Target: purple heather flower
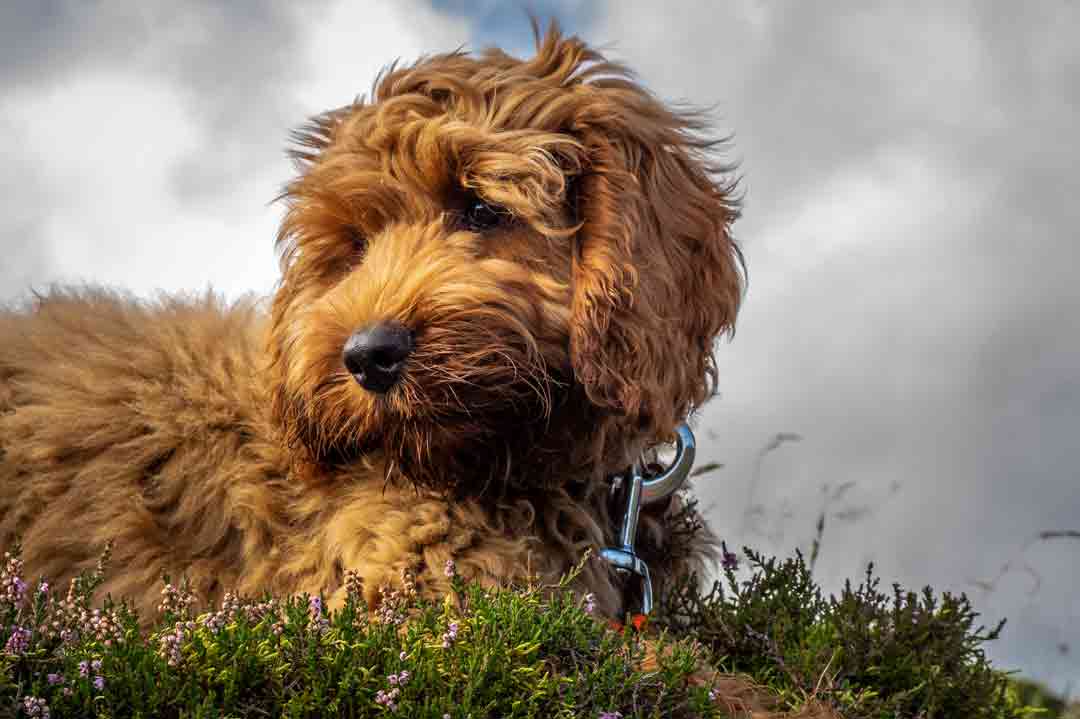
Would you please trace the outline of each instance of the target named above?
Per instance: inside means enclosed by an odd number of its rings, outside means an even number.
[[[39,592],[42,594],[47,594],[49,591],[49,584],[46,582],[42,582],[39,587]]]
[[[444,569],[444,573],[447,578],[453,578],[456,574],[456,567],[455,563],[453,559],[447,559]]]
[[[407,655],[405,651],[403,650],[402,650],[399,655],[399,660],[401,661],[405,661]]]
[[[31,717],[39,717],[42,719],[49,719],[50,715],[50,711],[45,699],[29,696],[23,697],[23,708],[26,714]]]
[[[726,571],[734,571],[738,569],[739,563],[738,555],[728,550],[726,542],[721,541],[721,566]]]
[[[23,567],[23,562],[8,551],[4,556],[5,563],[0,570],[0,602],[12,605],[17,605],[21,603],[24,597],[26,586],[25,582],[21,579],[21,575]]]
[[[395,674],[388,675],[387,680],[391,686],[404,686],[408,681],[411,673],[406,670],[395,675]]]
[[[100,672],[102,665],[101,659],[95,659],[91,661],[90,666],[91,670],[96,673]]]
[[[715,702],[719,696],[718,692],[716,688],[711,688],[708,694],[709,700]]]
[[[622,714],[617,711],[609,712],[605,711],[600,713],[599,719],[622,719]]]
[[[459,630],[459,626],[457,622],[451,622],[447,630],[443,635],[443,648],[449,648],[457,638]]]
[[[387,692],[381,689],[377,692],[375,700],[377,704],[384,705],[392,711],[396,711],[397,708],[396,699],[400,692],[399,688],[394,688]]]
[[[7,642],[4,648],[5,653],[13,655],[22,655],[29,647],[31,635],[31,630],[23,627],[15,626],[12,629],[12,633]]]
[[[309,600],[309,611],[311,620],[317,631],[324,632],[329,628],[329,620],[323,614],[323,605],[321,597],[317,596],[312,596]]]
[[[590,592],[584,596],[584,611],[589,614],[593,613],[595,609],[596,603],[594,594]]]
[[[164,635],[160,641],[159,654],[166,659],[168,665],[174,667],[179,666],[182,660],[182,649],[187,637],[187,633],[188,625],[194,625],[190,622],[177,622],[172,633]],[[80,664],[80,671],[83,669]]]
[[[64,679],[62,674],[55,673],[49,673],[46,678],[49,685],[54,685],[63,683]]]
[[[105,685],[105,681],[104,677],[99,675],[94,678],[93,682],[93,686],[99,691],[103,690]]]
[[[189,614],[190,608],[195,602],[195,597],[186,585],[178,587],[168,582],[161,591],[162,601],[158,607],[158,610],[163,613],[171,613],[179,617],[187,618]]]

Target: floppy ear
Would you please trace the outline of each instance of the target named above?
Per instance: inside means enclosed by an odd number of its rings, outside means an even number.
[[[642,91],[627,92],[628,83],[619,83],[614,89],[621,97],[597,116],[602,119],[578,134],[586,148],[587,168],[577,183],[578,232],[573,279],[570,349],[574,372],[591,403],[614,418],[627,431],[642,439],[669,438],[676,425],[713,393],[716,379],[713,346],[718,334],[732,332],[743,288],[742,255],[730,236],[730,226],[738,214],[732,183],[722,184],[715,177],[732,168],[708,163],[707,154],[716,144],[694,134],[703,126],[692,116],[672,113]]]

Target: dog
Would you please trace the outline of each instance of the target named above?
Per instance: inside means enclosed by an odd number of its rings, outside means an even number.
[[[535,25],[537,50],[528,60],[493,50],[435,55],[381,72],[370,95],[316,117],[295,134],[291,153],[299,172],[279,197],[286,209],[276,242],[282,275],[271,299],[227,302],[212,294],[141,299],[98,286],[56,287],[0,312],[0,543],[21,542],[27,574],[62,582],[94,566],[107,541],[114,552],[98,595],[128,598],[144,619],[156,612],[163,575],[186,576],[197,596],[216,602],[225,592],[324,593],[332,604],[343,602],[346,570],[360,574],[369,605],[405,571],[423,594],[440,597],[451,588],[443,569],[451,559],[461,577],[491,586],[538,578],[554,582],[591,551],[617,543],[622,507],[608,481],[674,433],[716,390],[715,341],[733,332],[745,282],[745,265],[730,228],[740,212],[734,167],[717,158],[727,139],[712,139],[702,113],[668,107],[636,82],[630,72],[554,25],[542,33]],[[716,558],[715,536],[674,526],[691,508],[682,494],[662,506],[643,507],[638,549],[660,587]],[[593,558],[571,584],[608,617],[628,611],[628,589],[606,563]]]

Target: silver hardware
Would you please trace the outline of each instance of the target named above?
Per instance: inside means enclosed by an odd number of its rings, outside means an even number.
[[[668,497],[679,489],[688,477],[696,456],[696,445],[694,436],[687,424],[683,423],[676,428],[676,456],[671,466],[659,475],[646,479],[643,475],[641,462],[635,462],[630,468],[628,474],[614,477],[612,488],[613,493],[620,489],[624,480],[628,480],[627,503],[620,531],[620,546],[603,548],[599,554],[621,574],[639,576],[642,588],[642,614],[649,614],[653,607],[652,585],[647,564],[635,554],[634,544],[642,504],[650,504]]]

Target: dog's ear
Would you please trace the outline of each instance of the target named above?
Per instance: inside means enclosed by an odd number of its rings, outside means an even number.
[[[625,96],[607,107],[632,108],[621,117],[617,113],[577,134],[587,150],[586,170],[576,181],[575,203],[580,227],[576,240],[570,348],[574,373],[592,403],[642,439],[670,437],[676,425],[714,392],[716,374],[712,345],[720,334],[733,331],[743,287],[742,256],[729,231],[738,212],[733,183],[723,184],[717,179],[732,168],[708,163],[714,144],[694,134],[702,126],[692,116],[673,114],[650,97],[635,93],[636,110]]]

